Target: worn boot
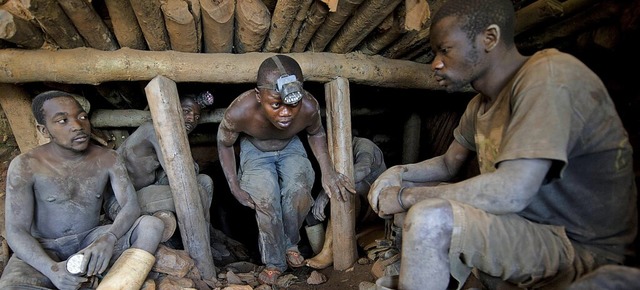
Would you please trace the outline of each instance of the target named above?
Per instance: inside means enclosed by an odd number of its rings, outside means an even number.
[[[121,256],[117,260],[97,287],[97,290],[136,290],[140,289],[155,262],[155,257],[150,253],[140,249],[130,248],[123,252]]]
[[[311,247],[315,256],[322,250],[325,239],[325,233],[324,226],[321,222],[317,224],[312,226],[305,226],[305,230]]]
[[[306,266],[316,269],[323,269],[333,264],[333,255],[332,246],[333,242],[332,233],[332,224],[331,220],[329,220],[326,231],[325,236],[325,240],[322,249],[319,254],[310,259],[306,259]]]

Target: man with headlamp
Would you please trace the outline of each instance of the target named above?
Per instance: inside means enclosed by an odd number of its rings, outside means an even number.
[[[242,205],[255,209],[259,235],[259,245],[262,261],[266,266],[257,279],[263,283],[274,284],[279,276],[289,267],[296,268],[304,265],[304,259],[296,246],[300,239],[299,231],[313,203],[311,190],[316,176],[305,149],[297,134],[305,130],[310,147],[319,164],[323,189],[333,198],[344,201],[347,194],[353,194],[355,190],[346,177],[333,169],[328,153],[326,133],[321,121],[320,108],[317,100],[302,87],[303,76],[300,66],[293,58],[283,55],[276,55],[263,61],[258,70],[257,87],[241,94],[227,108],[218,129],[217,142],[220,161],[231,192]],[[240,169],[236,169],[236,159],[233,146],[239,139],[240,146]]]

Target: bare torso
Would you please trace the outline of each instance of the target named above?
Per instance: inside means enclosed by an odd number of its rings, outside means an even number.
[[[154,183],[156,178],[156,170],[161,167],[161,163],[158,157],[162,154],[158,150],[156,133],[152,122],[146,122],[133,132],[117,150],[123,158],[131,180],[136,190]]]
[[[86,231],[99,225],[100,211],[104,197],[103,192],[106,185],[109,180],[109,168],[114,164],[116,156],[115,152],[95,145],[90,145],[86,154],[76,160],[62,160],[46,154],[46,146],[39,147],[21,157],[23,166],[21,171],[25,181],[30,177],[32,184],[35,209],[32,230],[33,236],[47,238],[55,238]]]

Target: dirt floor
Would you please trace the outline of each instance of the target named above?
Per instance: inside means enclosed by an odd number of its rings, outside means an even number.
[[[338,271],[331,267],[318,271],[327,277],[327,282],[317,285],[309,285],[303,280],[296,283],[288,287],[287,289],[294,290],[301,290],[305,289],[316,290],[331,290],[338,289],[342,290],[359,289],[360,282],[365,281],[374,282],[375,280],[374,276],[370,272],[372,264],[361,265],[356,262],[353,267],[344,271]],[[311,273],[312,269],[305,267],[300,271],[307,271],[309,274],[297,276],[300,278],[307,276]]]

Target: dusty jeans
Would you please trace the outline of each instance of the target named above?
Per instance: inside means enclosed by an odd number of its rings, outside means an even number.
[[[294,137],[284,149],[278,151],[264,152],[258,149],[246,139],[242,139],[241,143],[239,176],[241,188],[247,191],[256,204],[256,216],[259,233],[259,246],[263,263],[268,266],[276,267],[282,271],[287,270],[286,255],[286,250],[296,246],[300,239],[299,231],[313,202],[311,191],[315,177],[315,174],[302,143],[298,138]]]

